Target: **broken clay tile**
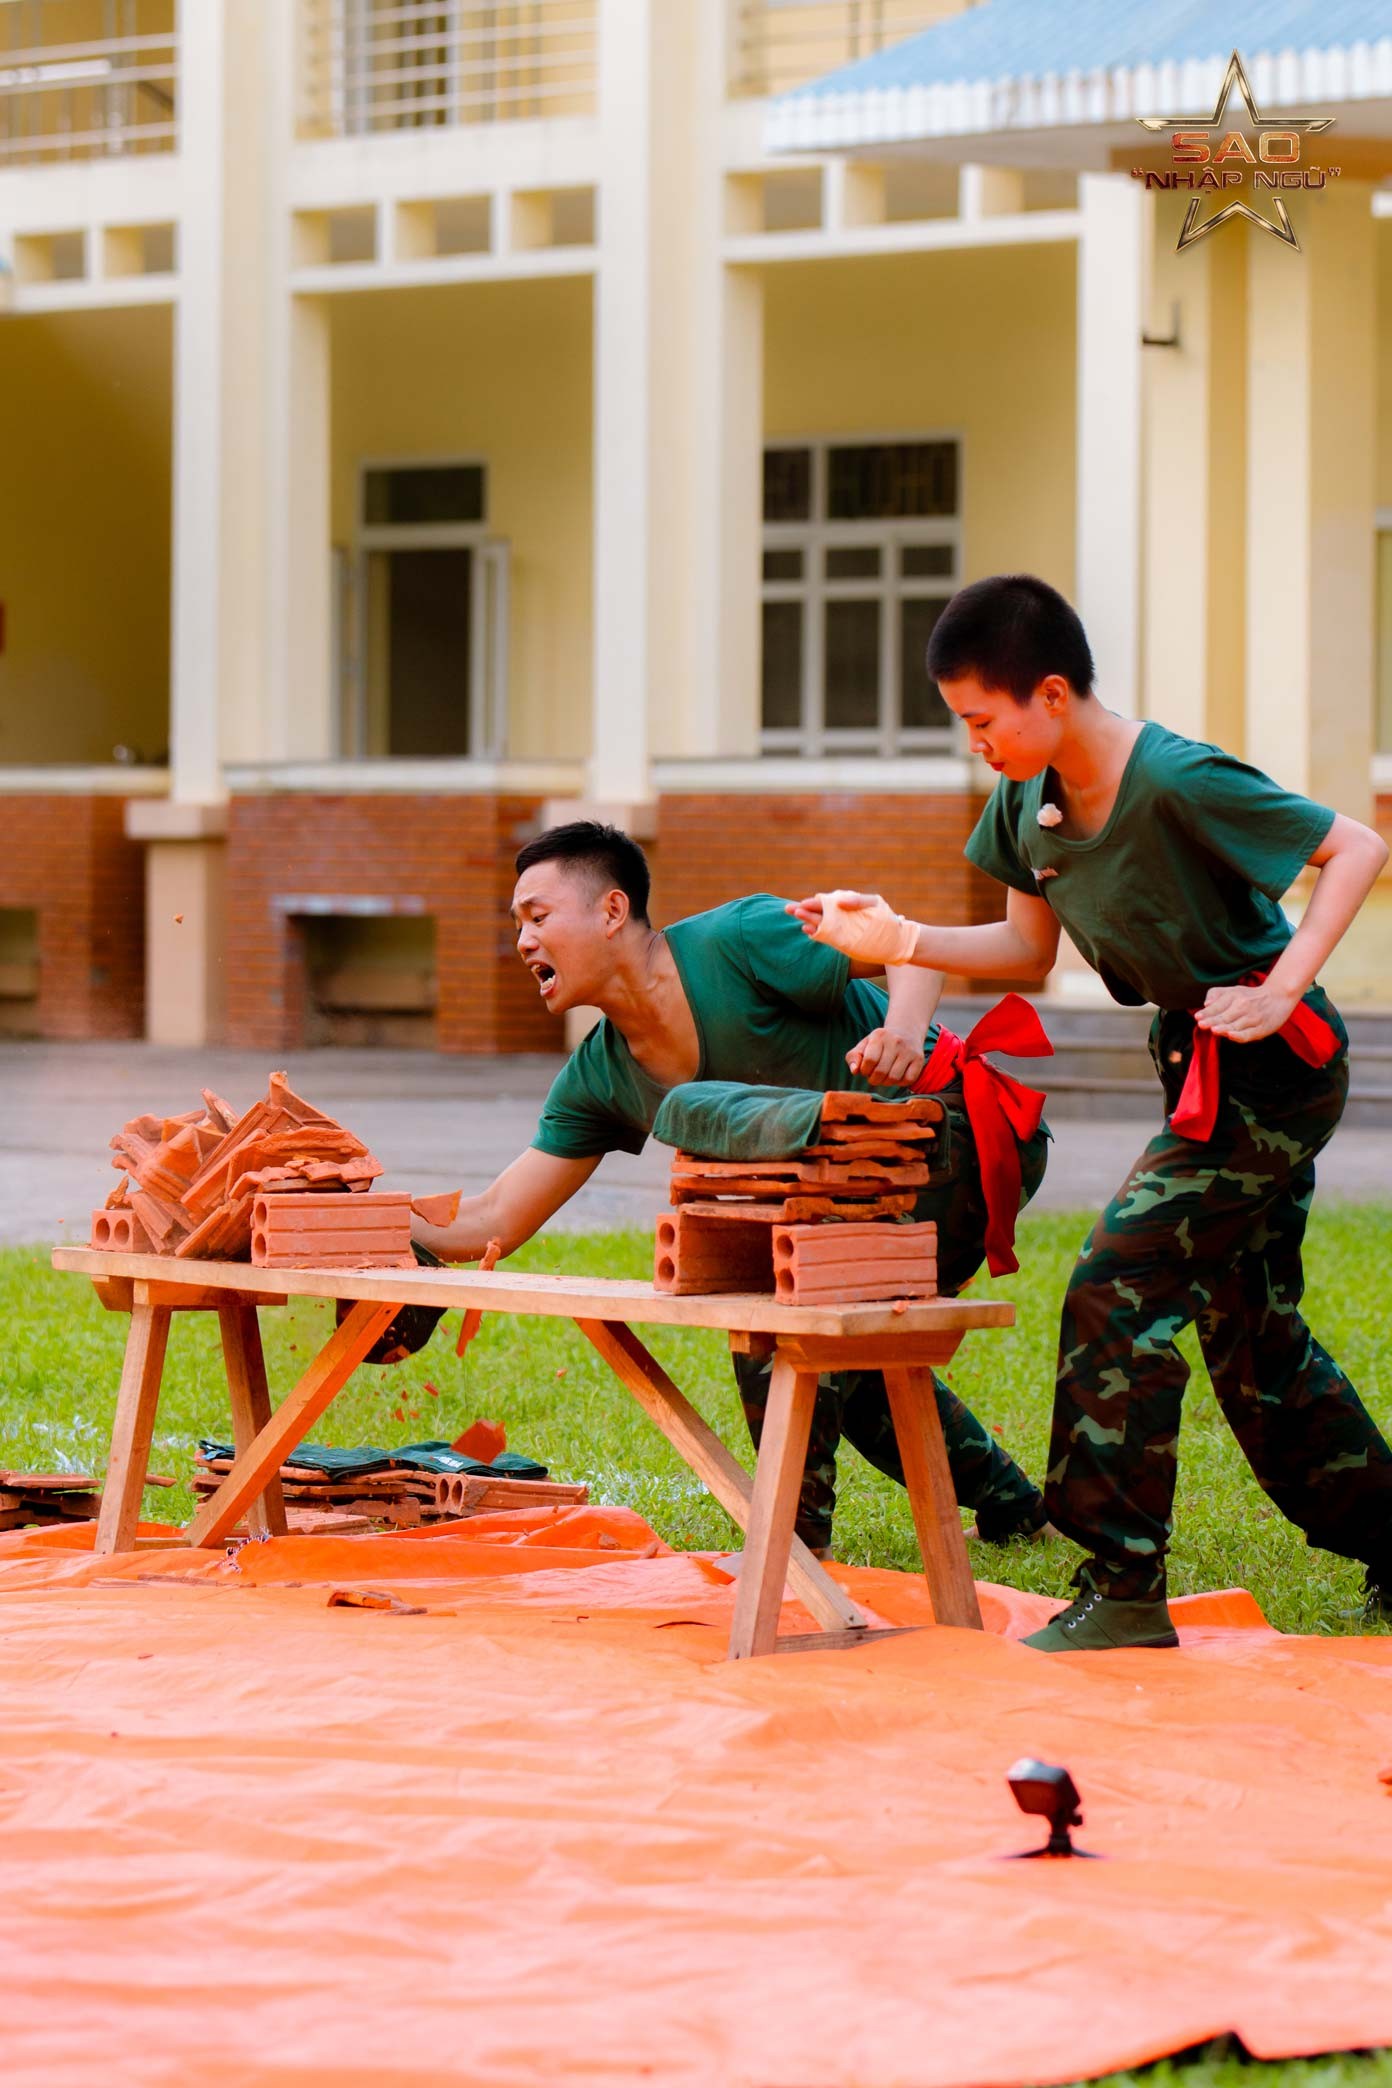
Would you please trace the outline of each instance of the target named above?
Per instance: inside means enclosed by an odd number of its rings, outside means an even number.
[[[335,1590],[329,1597],[327,1606],[344,1606],[411,1616],[428,1614],[423,1606],[408,1604],[387,1591],[360,1588]]]
[[[205,1088],[201,1092],[208,1116],[214,1127],[224,1133],[230,1132],[236,1121],[236,1115],[231,1106],[213,1091]]]
[[[456,1346],[456,1355],[461,1357],[482,1326],[483,1312],[476,1308],[465,1309],[462,1316],[461,1327]],[[479,1273],[490,1273],[502,1254],[501,1242],[496,1239],[489,1239],[479,1265]]]
[[[901,1101],[887,1101],[854,1091],[828,1091],[823,1099],[822,1123],[857,1121],[873,1124],[902,1123],[936,1123],[942,1121],[946,1111],[939,1098],[929,1095],[913,1095]]]
[[[161,1200],[140,1188],[130,1191],[128,1199],[129,1206],[160,1253],[176,1252],[178,1244],[184,1236],[185,1225],[178,1212],[165,1205]]]
[[[860,1145],[867,1141],[882,1137],[909,1144],[930,1144],[939,1136],[935,1124],[918,1122],[870,1123],[824,1122],[819,1133],[822,1140],[830,1143]]]
[[[453,1451],[490,1465],[507,1447],[506,1429],[500,1423],[477,1418],[450,1446]]]

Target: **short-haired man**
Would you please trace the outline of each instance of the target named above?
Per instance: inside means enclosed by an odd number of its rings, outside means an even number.
[[[853,965],[841,954],[808,941],[778,898],[756,894],[657,930],[648,921],[649,871],[642,849],[626,833],[594,822],[555,827],[520,850],[512,909],[519,949],[550,1011],[596,1006],[604,1017],[562,1068],[550,1090],[533,1144],[480,1195],[463,1200],[449,1229],[418,1225],[420,1242],[449,1260],[475,1260],[495,1237],[509,1253],[533,1235],[588,1179],[606,1151],[641,1151],[665,1094],[695,1079],[820,1090],[908,1084],[918,1078],[942,976],[903,966],[888,972],[888,994],[865,981],[884,967]],[[835,1498],[835,1454],[843,1435],[880,1469],[903,1482],[882,1376],[849,1371],[821,1380],[799,1512],[797,1533],[818,1552],[829,1546]],[[962,1403],[939,1382],[938,1399],[958,1499],[976,1512],[979,1535],[992,1542],[1039,1532],[1045,1520],[1040,1493]],[[952,1132],[952,1179],[923,1193],[918,1214],[940,1221],[939,1280],[944,1292],[956,1292],[981,1265],[988,1219],[959,1077],[942,1092]],[[758,1443],[769,1383],[767,1363],[739,1357],[735,1370],[752,1435]],[[1047,1134],[1041,1131],[1020,1145],[1021,1178],[1026,1198],[1043,1178]]]

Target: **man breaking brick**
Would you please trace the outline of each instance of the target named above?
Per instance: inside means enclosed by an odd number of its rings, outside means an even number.
[[[777,897],[756,894],[656,930],[648,919],[649,869],[641,847],[622,831],[589,821],[552,828],[520,850],[512,909],[519,951],[552,1014],[583,1005],[599,1008],[603,1018],[561,1069],[548,1095],[533,1144],[477,1197],[462,1199],[448,1228],[416,1223],[418,1241],[447,1260],[477,1260],[492,1239],[510,1253],[540,1229],[588,1180],[607,1151],[641,1152],[665,1095],[682,1084],[704,1079],[813,1090],[927,1087],[940,1095],[949,1121],[949,1159],[944,1175],[921,1193],[914,1216],[939,1224],[939,1291],[954,1296],[988,1257],[993,1270],[1014,1269],[1013,1220],[1043,1179],[1048,1134],[1038,1119],[1038,1097],[987,1068],[979,1053],[987,1038],[961,1040],[930,1026],[943,978],[906,966],[887,970],[888,991],[866,982],[884,967],[858,964],[805,936]],[[875,1466],[902,1484],[903,1474],[881,1374],[852,1370],[821,1378],[797,1520],[797,1535],[822,1555],[830,1549],[839,1442],[846,1438]],[[1041,1494],[964,1404],[934,1378],[958,1502],[975,1511],[978,1536],[994,1544],[1037,1535],[1047,1526]],[[737,1357],[734,1369],[755,1446],[762,1430],[772,1368],[767,1360]],[[1048,1050],[1034,1016],[1018,1004],[1036,1036],[992,1038],[1002,1048]]]

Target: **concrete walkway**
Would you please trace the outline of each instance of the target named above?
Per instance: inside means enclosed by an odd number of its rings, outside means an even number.
[[[124,1121],[145,1111],[177,1114],[196,1105],[205,1084],[242,1109],[263,1092],[272,1061],[264,1053],[171,1050],[139,1043],[97,1044],[0,1043],[0,1245],[86,1240],[92,1209],[103,1202],[116,1177],[108,1165],[108,1140]],[[391,1051],[321,1050],[292,1054],[287,1065],[292,1086],[361,1135],[389,1168],[381,1186],[424,1192],[461,1186],[477,1191],[530,1143],[542,1099],[560,1061],[536,1056],[476,1059]],[[1033,1208],[1085,1211],[1101,1207],[1150,1133],[1145,1122],[1059,1122],[1048,1176]],[[664,1202],[668,1154],[652,1142],[641,1156],[611,1155],[554,1225],[582,1229],[650,1225]],[[1363,1130],[1339,1133],[1319,1169],[1321,1192],[1362,1200],[1392,1196],[1392,1132]]]

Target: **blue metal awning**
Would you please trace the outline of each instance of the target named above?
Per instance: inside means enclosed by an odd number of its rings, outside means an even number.
[[[1361,102],[1360,127],[1383,136],[1392,130],[1392,12],[1385,0],[1187,0],[1164,6],[1130,0],[984,0],[925,31],[779,97],[769,105],[764,143],[769,151],[815,151],[1131,123],[1137,117],[1213,106],[1231,53],[1239,51],[1261,108],[1326,108]]]

